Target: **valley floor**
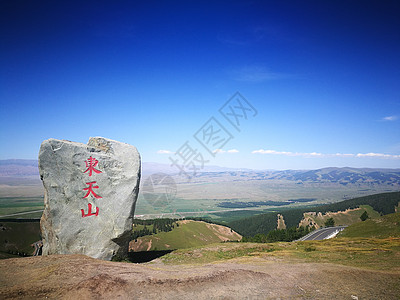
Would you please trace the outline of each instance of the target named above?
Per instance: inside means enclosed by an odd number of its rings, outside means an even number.
[[[8,259],[0,261],[0,299],[42,299],[46,298],[69,299],[277,299],[358,299],[397,299],[400,294],[400,271],[398,267],[387,269],[366,268],[323,262],[315,263],[303,258],[274,255],[267,253],[257,254],[247,255],[225,260],[213,261],[205,263],[172,263],[158,259],[152,263],[140,264],[101,261],[81,255],[55,255],[51,256]],[[179,253],[180,256],[192,255],[193,251]]]

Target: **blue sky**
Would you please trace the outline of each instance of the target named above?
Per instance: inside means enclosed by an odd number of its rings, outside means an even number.
[[[396,1],[134,1],[14,1],[0,1],[0,159],[17,158],[36,159],[42,141],[49,138],[64,139],[86,143],[90,136],[102,136],[135,145],[141,153],[143,161],[167,163],[186,142],[211,165],[265,169],[307,169],[335,166],[400,168],[400,3]],[[214,157],[193,136],[212,116],[233,136]],[[240,92],[258,113],[242,118],[239,132],[218,111],[236,92]]]

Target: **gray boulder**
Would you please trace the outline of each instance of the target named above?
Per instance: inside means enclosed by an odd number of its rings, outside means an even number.
[[[39,171],[45,190],[44,199],[45,207],[41,220],[41,228],[43,243],[43,255],[56,254],[84,254],[98,259],[109,260],[116,256],[122,258],[127,255],[128,247],[135,207],[139,189],[141,166],[140,155],[135,147],[127,144],[100,137],[89,138],[88,144],[53,139],[45,140],[41,145],[39,156]]]

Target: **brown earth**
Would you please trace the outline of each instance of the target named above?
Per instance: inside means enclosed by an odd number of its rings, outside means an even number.
[[[283,215],[279,214],[277,216],[278,220],[277,218],[277,228],[278,230],[282,229],[286,229],[286,226],[285,221]]]
[[[317,212],[306,212],[303,214],[303,218],[300,222],[298,226],[301,227],[313,226],[317,229],[322,227],[316,222],[319,222],[323,224],[329,218],[342,215],[342,216],[349,215],[350,212],[358,211],[362,211],[362,209],[360,208],[355,208],[353,209],[347,209],[344,211],[332,212],[320,213],[322,212],[315,213]],[[349,225],[351,224],[347,224],[345,225]]]
[[[8,259],[0,261],[0,299],[156,299],[289,299],[358,299],[399,299],[399,285],[400,277],[398,272],[369,270],[333,264],[321,263],[288,262],[275,257],[252,257],[233,259],[228,261],[201,265],[167,265],[158,260],[152,263],[140,264],[101,261],[80,255],[55,255],[51,256]]]
[[[222,241],[228,241],[239,240],[239,242],[242,238],[242,236],[237,233],[230,228],[228,227],[215,224],[213,224],[202,222],[205,223],[208,228],[213,230],[216,236]]]

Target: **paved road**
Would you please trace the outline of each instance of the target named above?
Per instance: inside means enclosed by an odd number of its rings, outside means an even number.
[[[348,226],[338,226],[336,227],[329,227],[316,230],[307,235],[299,240],[299,241],[310,240],[322,240],[330,238],[336,236],[336,234],[343,230],[343,229],[347,227]]]
[[[29,211],[24,212],[16,213],[5,215],[1,215],[0,218],[3,218],[13,216],[28,214],[39,212],[43,212],[43,209],[39,210]]]

